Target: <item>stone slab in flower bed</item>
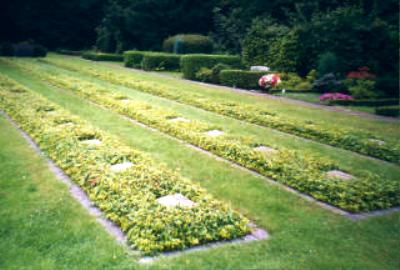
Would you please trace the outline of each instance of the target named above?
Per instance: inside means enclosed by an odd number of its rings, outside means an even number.
[[[176,206],[183,207],[189,207],[189,208],[196,205],[196,203],[195,203],[180,193],[174,193],[176,194],[168,195],[164,196],[157,199],[157,202],[162,205],[168,207],[178,207]]]
[[[110,166],[110,168],[112,171],[116,171],[117,172],[125,170],[131,167],[132,165],[133,167],[133,163],[131,162],[124,162],[122,163],[114,164]]]
[[[205,133],[205,134],[211,137],[215,137],[220,136],[225,133],[219,130],[210,130],[206,132]]]
[[[381,140],[373,139],[369,139],[370,142],[375,143],[379,145],[384,145],[385,143],[385,141]]]
[[[267,146],[261,145],[256,147],[255,146],[254,150],[268,154],[273,154],[278,153],[278,150],[275,149]]]
[[[328,172],[327,171],[327,176],[335,178],[339,178],[345,180],[350,180],[354,178],[353,176],[342,171],[337,170],[333,170]]]
[[[90,145],[100,145],[101,143],[101,141],[97,139],[88,139],[90,140],[86,140],[82,141],[82,143]]]
[[[183,117],[177,117],[175,118],[169,119],[169,121],[174,122],[189,122],[189,120]]]

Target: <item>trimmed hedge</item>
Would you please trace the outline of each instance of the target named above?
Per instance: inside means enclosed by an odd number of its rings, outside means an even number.
[[[211,53],[213,49],[213,45],[211,39],[207,36],[192,34],[180,34],[168,38],[164,40],[163,45],[163,51],[171,53],[187,54],[192,53]]]
[[[219,75],[219,80],[222,85],[223,85],[240,88],[249,89],[257,89],[259,88],[258,83],[258,81],[262,76],[267,74],[267,72],[256,71],[238,70],[222,70]]]
[[[119,54],[106,53],[92,52],[85,52],[83,53],[82,54],[82,58],[94,61],[112,61],[119,62],[124,60],[123,56]]]
[[[239,56],[223,55],[218,55],[196,54],[186,55],[182,56],[181,61],[181,69],[183,73],[184,78],[192,80],[196,80],[196,73],[202,68],[208,68],[210,69],[219,63],[228,65],[234,68],[240,68],[242,65],[241,60]]]
[[[125,51],[123,54],[124,59],[124,63],[125,67],[140,68],[142,68],[142,62],[144,55],[147,52],[143,51],[138,51],[132,50],[130,51]]]
[[[198,185],[183,176],[176,170],[171,170],[166,165],[155,162],[146,154],[121,143],[114,137],[96,128],[60,107],[3,75],[0,75],[0,106],[24,130],[30,135],[44,152],[75,182],[87,193],[91,200],[105,213],[106,217],[119,225],[126,235],[131,246],[146,254],[153,254],[158,252],[181,249],[214,241],[234,239],[245,235],[250,232],[249,221],[227,205],[216,200]],[[180,193],[196,203],[193,207],[166,207],[156,202],[159,197]],[[121,172],[112,171],[111,166],[121,162],[130,162],[134,165]],[[101,145],[92,145],[82,142],[91,138],[101,140]]]
[[[213,129],[223,129],[205,122],[193,120],[178,123],[168,120],[180,116],[175,112],[160,108],[146,102],[137,101],[126,96],[117,91],[102,87],[98,84],[60,73],[56,74],[49,74],[42,68],[34,64],[17,65],[24,70],[63,89],[68,89],[78,95],[99,105],[138,121],[189,143],[269,177],[281,183],[292,187],[302,192],[309,194],[319,200],[325,201],[338,207],[354,212],[386,208],[400,204],[400,181],[388,181],[380,176],[369,172],[351,172],[355,178],[351,181],[345,181],[328,177],[325,172],[334,169],[340,169],[338,165],[322,158],[317,159],[308,154],[284,149],[280,149],[272,155],[267,156],[253,149],[260,143],[239,136],[225,135],[215,138],[206,136],[204,132]],[[369,144],[376,144],[369,140]]]
[[[47,49],[41,45],[34,43],[26,42],[22,42],[15,44],[14,44],[6,42],[0,45],[0,56],[4,56],[25,57],[45,57],[47,54]]]
[[[329,101],[329,104],[332,105],[352,106],[372,106],[370,107],[376,106],[380,106],[395,105],[399,104],[399,99],[369,99],[367,100],[333,100]]]
[[[246,104],[242,104],[239,102],[227,101],[221,98],[209,97],[200,93],[195,95],[180,92],[178,88],[164,85],[159,85],[155,82],[151,82],[143,81],[139,79],[133,81],[132,74],[126,74],[119,72],[112,72],[93,67],[89,69],[74,61],[69,61],[54,59],[44,59],[43,61],[69,70],[76,71],[92,76],[97,77],[115,84],[133,88],[137,90],[166,98],[185,104],[193,106],[209,111],[255,124],[279,130],[280,131],[316,141],[325,144],[341,148],[395,163],[400,164],[400,144],[395,141],[388,141],[381,137],[376,135],[370,131],[356,130],[349,128],[336,129],[305,121],[288,119],[279,115],[273,109]],[[371,143],[370,139],[382,140],[387,141],[383,146],[375,143]]]
[[[65,55],[80,56],[83,54],[83,51],[79,51],[64,49],[60,49],[56,51],[58,52],[57,53]]]
[[[153,70],[169,70],[173,71],[175,70],[179,70],[180,66],[180,64],[181,56],[176,54],[163,53],[155,52],[146,52],[143,57],[142,63],[142,67],[143,69],[148,71]]]
[[[398,105],[394,105],[392,106],[388,106],[378,107],[375,109],[375,113],[378,115],[387,116],[395,117],[399,117],[400,115],[400,106]]]

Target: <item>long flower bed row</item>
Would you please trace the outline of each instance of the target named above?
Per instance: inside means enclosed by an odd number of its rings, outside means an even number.
[[[68,89],[81,96],[116,112],[127,116],[208,151],[272,178],[277,181],[290,186],[302,192],[309,194],[315,198],[353,212],[386,208],[400,204],[400,195],[394,195],[393,191],[400,191],[400,183],[387,181],[376,175],[366,173],[361,175],[354,173],[357,177],[349,181],[328,177],[326,171],[339,168],[332,162],[317,160],[312,157],[283,149],[273,154],[265,154],[253,148],[260,144],[250,139],[226,135],[215,137],[211,137],[206,134],[207,130],[222,129],[203,122],[190,120],[182,121],[174,121],[180,116],[173,112],[161,109],[144,102],[138,102],[115,91],[100,87],[96,84],[69,76],[58,74],[54,72],[45,72],[39,67],[28,63],[18,64],[22,69],[31,73],[46,81],[63,88]]]
[[[70,70],[76,71],[108,81],[112,83],[133,88],[140,91],[163,97],[220,114],[259,125],[276,129],[284,132],[320,142],[326,144],[395,163],[400,164],[400,143],[387,141],[383,144],[384,139],[367,132],[356,130],[346,129],[328,129],[311,122],[289,120],[281,117],[271,110],[263,109],[254,106],[232,101],[227,101],[222,99],[210,98],[205,95],[200,93],[192,94],[186,94],[175,87],[168,87],[155,82],[151,82],[135,79],[134,75],[122,72],[106,71],[96,67],[82,66],[80,63],[66,60],[52,59],[46,59],[42,61]]]
[[[132,246],[147,255],[162,251],[181,249],[213,241],[237,238],[249,233],[248,220],[232,210],[226,205],[214,199],[203,189],[178,173],[154,162],[145,154],[119,143],[115,138],[95,128],[51,102],[43,98],[5,76],[0,75],[0,107],[17,122],[19,126],[29,134],[44,152],[78,184],[84,189],[91,199],[106,215],[110,219],[119,225],[126,234]],[[191,207],[167,207],[156,202],[159,197],[180,193],[196,203]],[[111,166],[122,162],[131,162],[133,166],[123,171],[113,171]],[[99,140],[101,144],[88,144],[86,140]]]

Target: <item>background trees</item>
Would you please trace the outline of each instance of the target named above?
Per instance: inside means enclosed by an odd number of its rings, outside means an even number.
[[[398,64],[399,55],[398,2],[394,0],[379,1],[375,0],[280,0],[269,1],[259,0],[74,0],[67,1],[40,0],[13,0],[0,8],[1,27],[0,32],[3,40],[17,42],[32,39],[52,49],[57,48],[80,49],[95,45],[98,50],[106,52],[121,52],[128,49],[151,50],[160,50],[164,39],[175,34],[194,33],[209,35],[214,41],[214,51],[223,53],[242,54],[247,65],[264,64],[281,71],[294,72],[303,75],[316,68],[323,57],[332,54],[336,60],[326,64],[335,72],[343,74],[363,66],[368,66],[372,72],[378,75],[377,87],[396,89],[399,71]]]

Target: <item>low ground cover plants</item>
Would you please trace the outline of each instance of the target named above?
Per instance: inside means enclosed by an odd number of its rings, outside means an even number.
[[[270,127],[284,132],[320,142],[326,144],[396,163],[400,163],[400,147],[398,142],[385,141],[385,144],[378,144],[370,140],[385,140],[371,133],[364,131],[349,129],[331,129],[319,126],[316,124],[290,120],[281,117],[272,110],[265,108],[261,109],[255,106],[242,104],[237,102],[229,102],[221,99],[209,98],[205,95],[200,93],[193,95],[188,95],[179,91],[175,88],[157,84],[157,82],[150,82],[134,80],[129,76],[123,73],[109,72],[94,67],[84,68],[75,62],[67,61],[62,61],[58,59],[46,59],[45,62],[64,68],[99,78],[106,81],[119,85],[130,87],[140,91],[163,97],[207,110],[213,112],[262,126]]]
[[[24,130],[30,135],[43,151],[79,185],[83,188],[97,206],[125,232],[131,245],[145,254],[152,254],[163,251],[179,249],[219,240],[233,239],[247,234],[250,230],[248,220],[211,196],[203,189],[175,171],[168,169],[165,165],[154,163],[150,157],[143,153],[122,144],[113,137],[95,128],[66,111],[5,76],[0,75],[0,104],[7,114]],[[156,198],[180,192],[196,203],[194,207],[166,207],[159,204]],[[117,172],[112,171],[111,166],[123,162],[131,162],[133,166],[123,171]],[[94,139],[100,140],[101,144],[92,145],[84,142]]]
[[[207,131],[221,128],[203,122],[190,120],[178,122],[172,120],[182,116],[170,111],[161,109],[144,102],[138,102],[117,92],[86,81],[57,73],[49,74],[30,64],[24,63],[21,68],[61,88],[68,89],[81,96],[100,105],[162,131],[170,135],[202,148],[224,158],[256,171],[277,181],[295,188],[316,198],[347,210],[355,212],[370,210],[390,207],[399,204],[399,196],[394,195],[400,188],[399,183],[387,181],[376,175],[370,173],[354,174],[356,178],[351,181],[344,181],[340,179],[333,179],[327,176],[327,171],[340,168],[334,162],[321,160],[317,160],[310,156],[285,149],[281,149],[272,155],[266,155],[254,149],[259,143],[250,139],[229,135],[214,138],[206,135]],[[381,197],[379,201],[375,200],[377,196]]]

